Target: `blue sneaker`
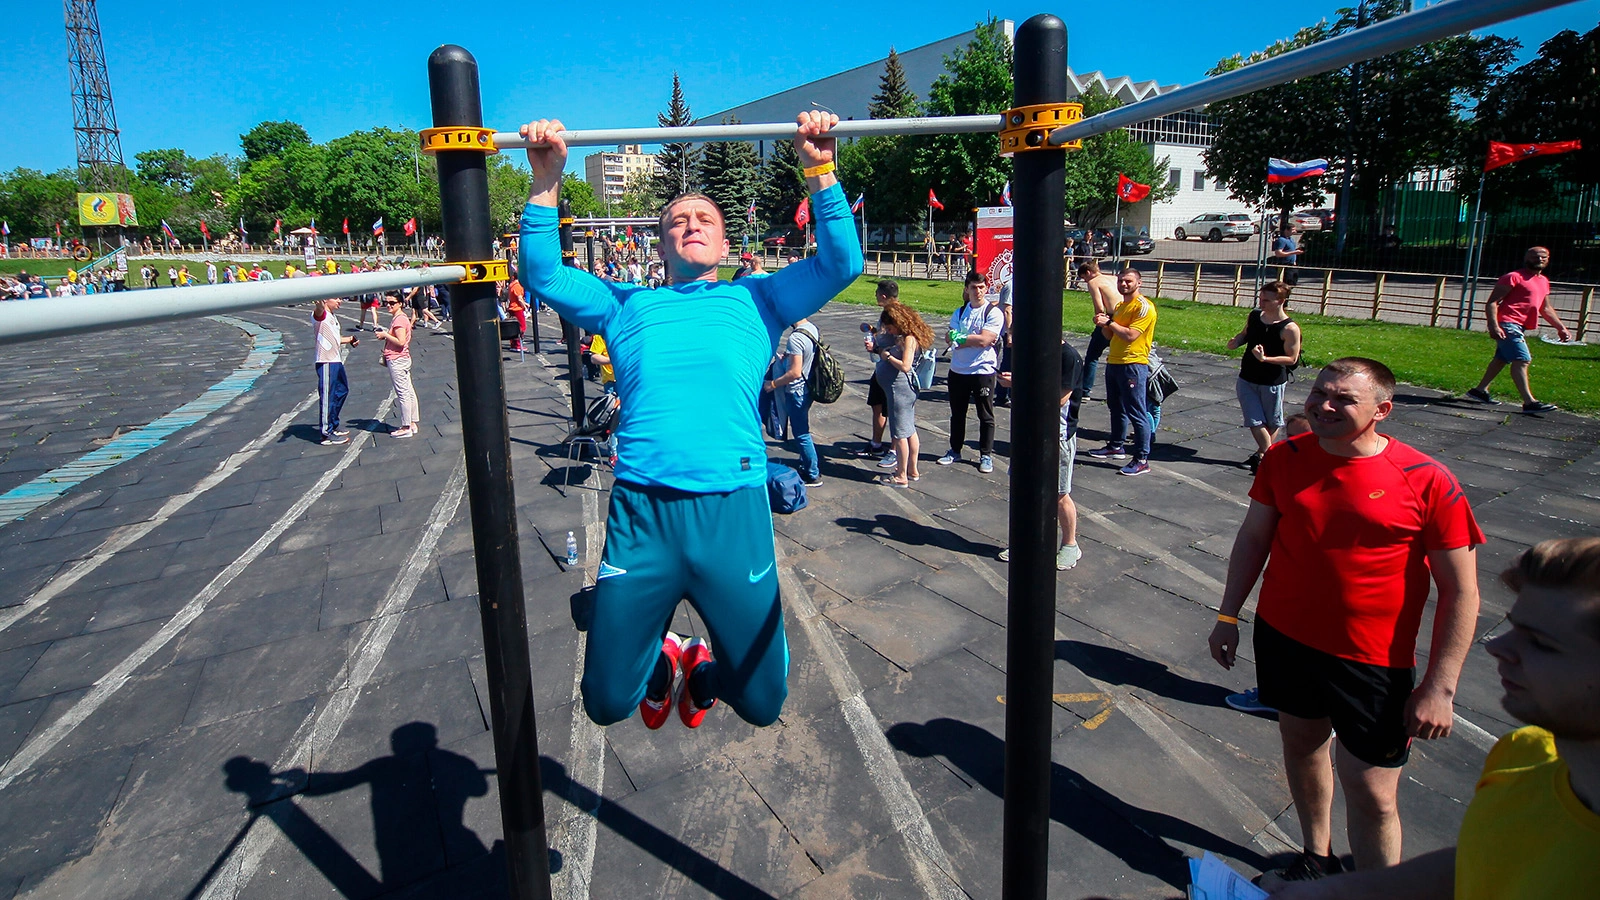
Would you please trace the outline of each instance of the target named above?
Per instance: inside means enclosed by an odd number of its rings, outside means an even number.
[[[1127,476],[1135,476],[1145,474],[1150,471],[1150,466],[1145,460],[1134,460],[1127,465],[1119,469],[1119,474]]]
[[[1259,698],[1259,687],[1253,687],[1241,693],[1232,694],[1225,697],[1225,703],[1231,708],[1238,711],[1248,713],[1269,713],[1276,712],[1275,709],[1262,703]]]
[[[1088,451],[1088,456],[1098,459],[1108,459],[1119,460],[1128,458],[1128,454],[1124,446],[1120,445],[1108,445],[1104,447]]]

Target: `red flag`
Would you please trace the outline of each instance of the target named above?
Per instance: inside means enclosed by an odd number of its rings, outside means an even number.
[[[810,222],[809,200],[807,199],[802,201],[795,211],[794,220],[798,228],[804,228]]]
[[[343,234],[348,235],[349,233],[348,217],[343,218],[342,231]]]
[[[1149,194],[1151,186],[1138,183],[1128,178],[1123,174],[1119,172],[1117,190],[1118,197],[1124,202],[1133,203],[1142,200]]]
[[[208,241],[210,237],[209,232],[206,222],[203,219],[199,221],[199,229]]]
[[[277,234],[281,234],[281,219],[276,219],[271,233]]]
[[[415,234],[417,227],[416,219],[412,216],[404,225],[404,234],[407,236],[411,236]]]
[[[1510,144],[1491,141],[1483,171],[1485,172],[1511,163],[1538,156],[1552,155],[1581,150],[1581,141],[1574,140],[1561,142]]]
[[[934,190],[930,187],[928,196],[929,207],[943,211],[945,207],[938,199],[935,194]]]
[[[626,227],[626,233],[627,237],[631,239],[633,236],[633,228],[631,224]]]
[[[58,240],[62,237],[61,224],[58,220],[55,224],[55,232]]]

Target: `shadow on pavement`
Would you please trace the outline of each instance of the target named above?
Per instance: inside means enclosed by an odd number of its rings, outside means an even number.
[[[1141,689],[1181,702],[1197,705],[1226,708],[1225,698],[1234,691],[1222,686],[1194,680],[1172,672],[1167,665],[1117,649],[1071,640],[1056,640],[1055,645],[1055,658],[1071,665],[1087,676],[1098,681]]]
[[[1118,858],[1136,870],[1159,879],[1181,891],[1191,883],[1184,852],[1165,842],[1169,839],[1249,863],[1259,869],[1269,862],[1254,851],[1175,817],[1128,804],[1067,767],[1052,762],[1050,792],[1050,817]],[[939,717],[924,724],[900,723],[890,727],[886,736],[895,748],[914,757],[942,757],[979,785],[997,796],[1003,796],[1004,742],[980,727],[957,720]]]
[[[842,517],[835,520],[837,525],[854,534],[886,537],[890,541],[910,546],[931,546],[963,554],[975,554],[991,559],[1004,548],[996,545],[971,541],[943,528],[922,525],[902,516],[887,514],[879,514],[871,519]]]

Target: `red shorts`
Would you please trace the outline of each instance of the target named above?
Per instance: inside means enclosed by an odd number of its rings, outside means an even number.
[[[380,300],[376,298],[370,298],[361,300],[361,305],[363,309],[368,309],[377,308],[380,304]]]

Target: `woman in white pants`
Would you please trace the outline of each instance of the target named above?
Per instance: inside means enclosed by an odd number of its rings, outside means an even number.
[[[382,351],[384,365],[388,368],[399,405],[401,421],[401,427],[391,432],[393,438],[409,438],[417,433],[420,414],[417,397],[411,378],[411,358],[409,347],[412,335],[412,322],[405,314],[401,296],[397,293],[385,294],[384,305],[392,317],[388,329],[378,330],[375,335],[385,342]]]

